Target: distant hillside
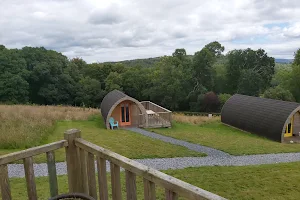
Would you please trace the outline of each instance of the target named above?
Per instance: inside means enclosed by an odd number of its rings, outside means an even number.
[[[155,63],[160,62],[158,61],[162,58],[160,57],[154,57],[154,58],[138,59],[128,60],[113,62],[105,62],[108,63],[121,63],[131,67],[136,66],[149,67],[153,67]]]
[[[160,57],[156,57],[152,58],[138,59],[128,60],[113,62],[104,62],[107,63],[121,63],[131,67],[136,66],[148,67],[152,67],[162,58]],[[293,62],[293,59],[279,59],[275,58],[275,62],[277,63],[284,64],[288,64]],[[188,55],[189,58],[192,59],[193,55]]]
[[[292,63],[293,61],[293,59],[279,59],[275,58],[275,62],[278,63]]]

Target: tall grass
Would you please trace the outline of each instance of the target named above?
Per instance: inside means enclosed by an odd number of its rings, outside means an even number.
[[[172,115],[172,119],[177,122],[182,123],[194,124],[197,125],[206,123],[211,122],[220,121],[220,117],[218,116],[214,116],[211,118],[210,118],[207,116],[188,116],[183,114],[175,113]]]
[[[99,110],[95,109],[86,109],[75,107],[53,106],[38,106],[16,105],[0,105],[0,148],[4,149],[27,148],[39,145],[45,142],[48,136],[53,130],[55,126],[55,122],[59,120],[83,120],[88,119],[89,116],[99,113]]]

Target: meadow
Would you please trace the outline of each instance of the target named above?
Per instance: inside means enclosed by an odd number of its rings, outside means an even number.
[[[81,129],[83,138],[96,144],[130,158],[152,158],[193,156],[206,156],[203,154],[191,151],[183,147],[170,144],[143,136],[126,130],[106,130],[98,109],[87,109],[70,107],[50,106],[8,106],[0,105],[0,118],[3,122],[0,126],[0,134],[1,142],[0,155],[58,140],[63,139],[63,132],[71,128]],[[166,173],[189,183],[229,199],[296,199],[300,194],[300,190],[296,189],[300,179],[299,167],[300,162],[289,163],[249,166],[220,166],[191,168],[163,171]],[[188,116],[180,114],[173,114],[172,128],[150,129],[161,134],[195,143],[213,147],[230,153],[234,155],[288,152],[300,151],[300,147],[295,144],[282,144],[265,139],[258,136],[243,132],[224,125],[220,121],[220,117]],[[21,200],[26,199],[26,187],[24,178],[11,178],[10,182],[13,199]],[[48,199],[49,193],[48,177],[37,177],[36,182],[39,199]],[[67,175],[58,176],[59,193],[68,192]],[[138,199],[143,199],[143,185],[142,178],[137,178],[137,191]],[[56,161],[65,161],[64,148],[56,151]],[[123,197],[127,196],[123,171],[121,175]],[[157,199],[164,199],[164,192],[162,188],[157,187]],[[33,158],[36,163],[46,162],[44,154]],[[110,176],[108,172],[108,184],[110,188]]]
[[[162,128],[156,129],[149,129],[149,130],[159,134],[194,143],[218,149],[233,155],[243,155],[260,154],[277,153],[300,152],[300,145],[295,143],[296,144],[289,144],[276,142],[263,137],[233,128],[221,123],[220,117],[214,117],[210,118],[203,116],[187,116],[180,114],[172,115],[173,121],[171,129],[166,129]]]
[[[112,131],[105,128],[103,120],[97,109],[85,109],[73,107],[38,106],[23,106],[1,106],[4,108],[0,110],[0,118],[5,119],[5,123],[1,123],[0,128],[0,155],[10,153],[31,147],[61,140],[64,138],[64,132],[69,129],[76,128],[81,130],[81,134],[84,139],[98,145],[130,158],[162,158],[167,157],[206,156],[206,154],[192,151],[184,147],[170,144],[129,131],[121,129]],[[60,162],[65,160],[64,148],[56,151],[56,161]],[[47,161],[43,154],[34,158],[35,163],[42,163]]]
[[[0,149],[18,149],[27,148],[47,143],[47,138],[54,130],[56,122],[60,120],[68,121],[77,120],[87,120],[91,115],[98,114],[100,110],[94,109],[85,109],[77,107],[59,106],[40,106],[18,105],[0,105]]]

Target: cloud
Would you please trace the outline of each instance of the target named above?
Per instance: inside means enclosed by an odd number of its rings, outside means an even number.
[[[297,0],[282,0],[274,1],[246,0],[242,1],[236,0],[222,1],[214,0],[208,1],[186,0],[145,0],[141,1],[135,0],[112,0],[108,1],[86,0],[13,0],[0,0],[0,43],[11,48],[20,48],[26,45],[33,46],[41,46],[59,51],[70,57],[81,57],[90,62],[116,61],[125,59],[144,58],[171,54],[177,48],[185,48],[189,54],[199,51],[204,45],[212,41],[216,40],[222,43],[227,51],[239,48],[264,48],[269,55],[281,58],[292,58],[294,53],[300,46],[300,19],[298,15],[300,11],[300,6]]]
[[[283,29],[284,32],[284,36],[289,37],[296,38],[300,38],[300,22],[298,22],[290,26]]]
[[[114,4],[116,5],[109,5],[109,6],[105,8],[101,8],[93,10],[90,15],[88,21],[93,24],[97,25],[101,24],[110,25],[121,23],[124,19],[125,21],[125,16],[122,16],[122,9],[119,8],[118,4]]]

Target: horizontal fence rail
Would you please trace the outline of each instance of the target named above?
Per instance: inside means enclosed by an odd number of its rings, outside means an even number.
[[[154,185],[158,185],[166,189],[166,195],[167,199],[177,199],[177,195],[193,200],[207,199],[212,200],[224,200],[224,198],[212,193],[197,187],[173,177],[135,161],[103,148],[84,140],[80,138],[75,138],[75,145],[80,148],[103,159],[110,161],[111,165],[113,200],[117,200],[121,199],[120,188],[120,167],[124,168],[127,174],[127,177],[136,177],[127,173],[130,172],[144,178],[144,190],[150,198],[147,197],[146,199],[156,199],[150,196],[155,196],[155,189]],[[134,180],[127,180],[128,185],[127,188],[131,188],[131,191],[134,191]],[[133,193],[128,196],[135,196]]]
[[[224,198],[180,180],[130,159],[86,141],[81,138],[81,132],[76,129],[72,129],[65,132],[64,140],[36,147],[2,156],[0,156],[0,187],[2,200],[12,200],[8,172],[8,163],[19,160],[23,160],[28,200],[39,200],[37,192],[33,164],[33,156],[39,155],[44,153],[47,160],[49,183],[49,189],[50,197],[54,197],[58,195],[58,191],[57,176],[55,162],[55,150],[65,147],[67,170],[69,194],[79,193],[87,195],[96,200],[108,200],[109,197],[106,162],[110,162],[111,184],[111,196],[112,200],[120,200],[124,198],[128,200],[137,200],[137,192],[136,177],[139,176],[143,179],[144,195],[145,200],[156,200],[156,186],[161,186],[165,191],[165,200],[176,200],[180,197],[184,197],[191,200],[224,200]],[[122,194],[121,172],[121,168],[125,169],[125,181],[126,195]]]
[[[147,110],[151,110],[155,112],[171,112],[171,111],[165,108],[150,101],[142,101],[141,103],[145,108]]]
[[[63,140],[59,141],[36,147],[25,150],[12,153],[5,155],[0,156],[0,165],[6,164],[29,157],[35,156],[40,154],[55,150],[68,146],[68,144],[66,140]]]
[[[148,119],[148,128],[163,127],[171,127],[171,117],[172,113],[170,112],[155,112],[157,113],[147,115]]]
[[[36,187],[34,171],[33,164],[33,157],[44,153],[47,160],[48,172],[49,178],[49,182],[50,196],[53,197],[57,195],[58,193],[57,179],[55,161],[55,155],[54,151],[58,149],[63,148],[68,146],[67,140],[62,140],[55,142],[21,151],[12,153],[5,155],[0,156],[0,182],[1,194],[2,200],[10,200],[12,199],[9,180],[8,173],[8,163],[14,162],[19,160],[23,160],[25,176],[27,191],[27,195],[29,200],[37,200],[38,198]]]

